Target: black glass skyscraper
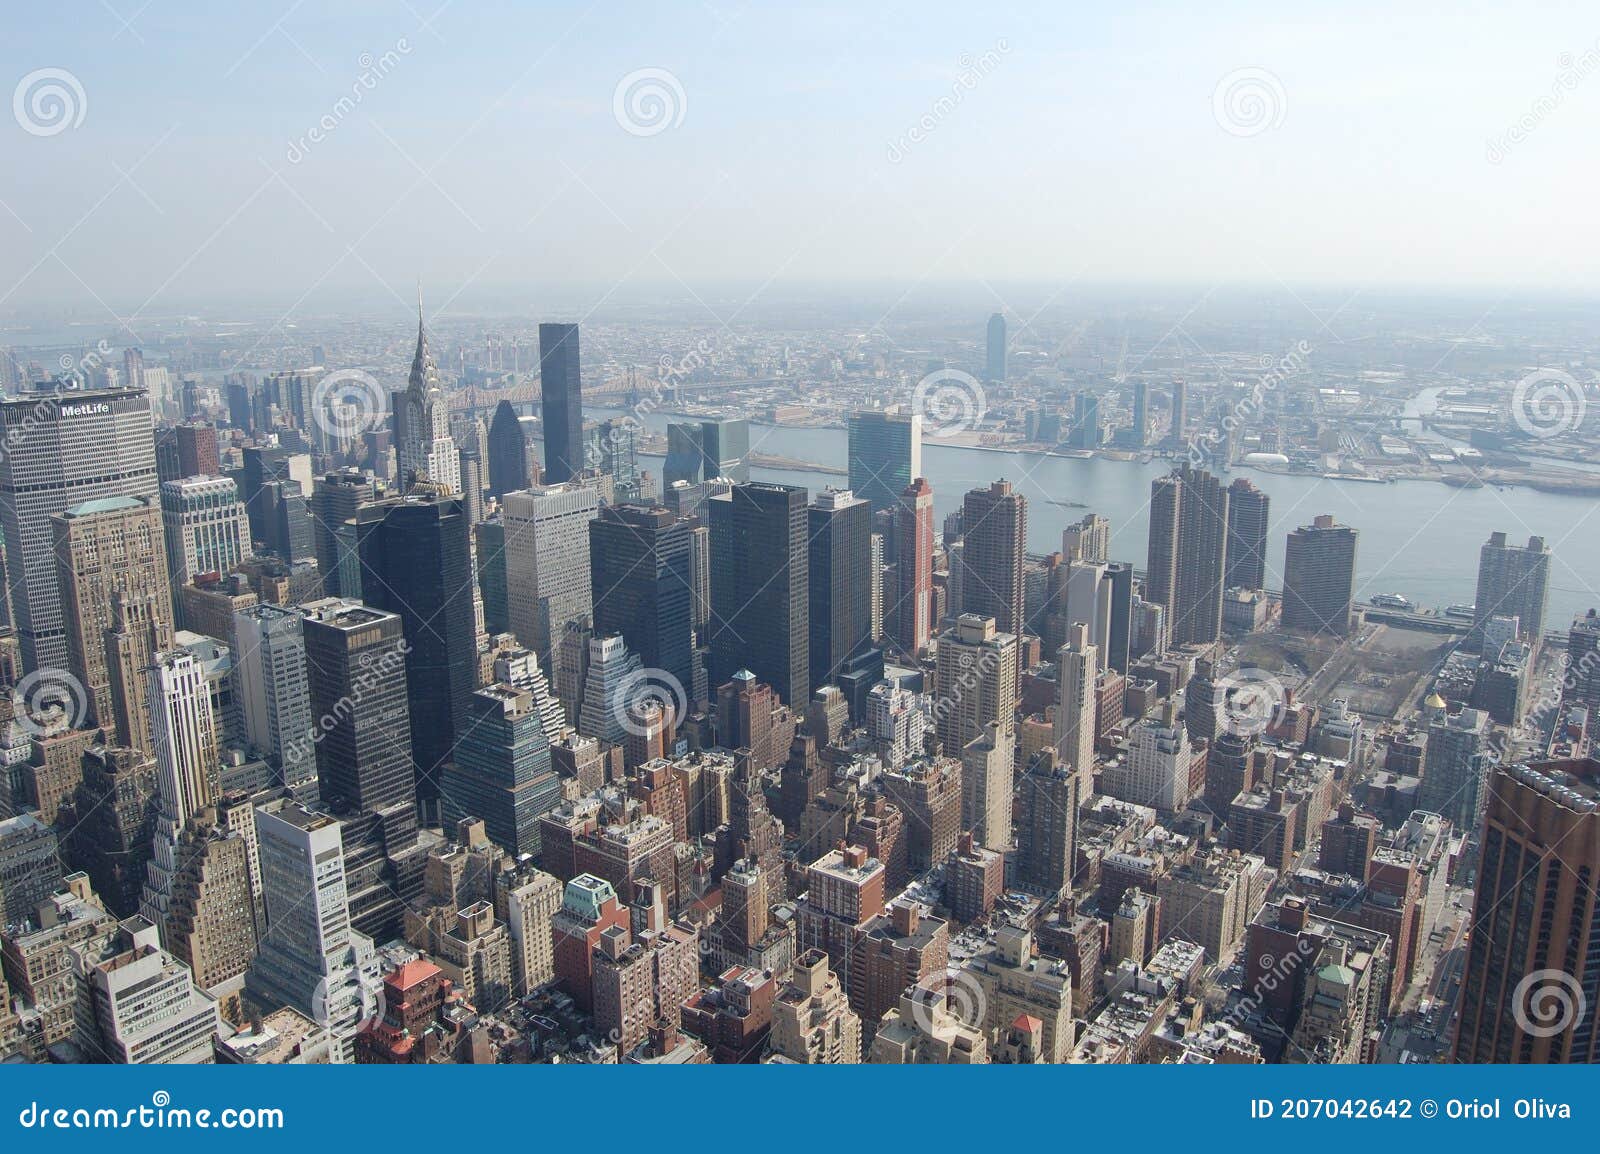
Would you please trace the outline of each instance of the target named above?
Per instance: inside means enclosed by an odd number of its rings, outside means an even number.
[[[672,422],[667,426],[667,453],[663,468],[664,484],[669,487],[681,480],[694,485],[703,479],[703,445],[702,428],[698,423]]]
[[[851,656],[871,642],[871,550],[872,513],[870,503],[845,491],[829,489],[818,495],[808,512],[809,564],[809,620],[810,678],[813,689],[834,681]]]
[[[661,506],[625,506],[605,506],[589,524],[593,621],[596,634],[619,633],[646,669],[658,669],[675,678],[687,695],[693,691],[693,586],[690,551],[691,524]]]
[[[1104,580],[1108,583],[1111,602],[1105,660],[1108,666],[1120,673],[1127,674],[1130,655],[1132,604],[1134,581],[1134,568],[1131,563],[1114,562],[1107,565]]]
[[[523,421],[510,401],[502,400],[496,407],[488,432],[488,487],[492,496],[500,497],[507,493],[527,488],[533,482],[530,467],[530,449],[527,443]]]
[[[400,616],[408,649],[406,657],[413,759],[416,768],[418,797],[425,801],[438,797],[438,771],[450,756],[477,681],[477,656],[467,516],[458,498],[420,493],[367,505],[358,512],[358,545],[366,602]]]
[[[404,629],[399,616],[354,601],[330,598],[304,605],[303,634],[311,715],[319,720],[315,733],[320,795],[339,812],[399,810],[409,814],[414,809],[415,788],[412,768]]]
[[[540,853],[539,818],[554,809],[561,799],[561,777],[552,770],[550,748],[533,692],[507,684],[495,684],[470,695],[467,723],[453,758],[444,771],[443,819],[448,826],[465,817],[481,817],[489,839],[515,855]]]
[[[539,325],[541,391],[544,443],[545,483],[561,483],[571,480],[584,468],[583,449],[579,333],[577,324],[546,324]]]
[[[713,685],[721,685],[745,667],[790,705],[801,709],[809,699],[809,582],[807,532],[807,491],[802,487],[752,481],[708,501],[712,564],[710,635]]]

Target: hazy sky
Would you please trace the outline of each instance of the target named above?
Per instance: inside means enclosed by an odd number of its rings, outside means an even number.
[[[451,3],[435,14],[436,0],[225,5],[106,0],[102,4],[30,5],[0,40],[0,77],[13,95],[13,117],[0,119],[0,318],[66,304],[77,314],[156,315],[235,302],[308,309],[356,293],[409,301],[419,272],[434,299],[497,289],[516,294],[562,286],[663,286],[687,296],[717,283],[1201,282],[1476,285],[1588,290],[1600,271],[1595,202],[1600,175],[1600,10],[1593,4],[1149,4],[1113,14],[1102,5],[850,4],[773,9],[726,0],[678,5]],[[618,123],[618,81],[639,69],[666,70],[667,124]],[[66,123],[29,99],[54,83],[67,93]],[[1233,107],[1218,85],[1232,75],[1266,103]]]

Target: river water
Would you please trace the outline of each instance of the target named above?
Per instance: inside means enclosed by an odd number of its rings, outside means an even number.
[[[1379,592],[1398,592],[1430,608],[1474,602],[1478,551],[1492,530],[1503,530],[1518,544],[1534,534],[1545,536],[1553,551],[1547,628],[1560,628],[1600,600],[1600,500],[1517,488],[1456,489],[1432,481],[1348,482],[1235,468],[1226,477],[1246,476],[1271,497],[1268,584],[1280,587],[1286,533],[1324,512],[1358,529],[1357,599],[1362,601]],[[1028,548],[1038,553],[1060,549],[1062,529],[1092,511],[1111,519],[1113,558],[1145,565],[1150,481],[1168,471],[1167,463],[1049,457],[947,446],[924,441],[923,469],[935,491],[936,525],[960,504],[966,491],[1002,477],[1028,497]],[[848,457],[843,429],[776,427],[751,423],[752,450],[844,468]],[[754,478],[804,486],[811,490],[847,483],[840,475],[755,468]],[[645,424],[659,431],[674,417],[650,413]],[[646,457],[646,467],[660,476],[660,459]]]

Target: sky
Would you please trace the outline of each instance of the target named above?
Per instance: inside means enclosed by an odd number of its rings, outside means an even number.
[[[0,321],[53,310],[123,319],[238,307],[297,310],[410,304],[420,277],[435,301],[535,303],[655,293],[692,299],[725,284],[847,292],[852,284],[1268,284],[1478,288],[1586,293],[1600,271],[1593,204],[1600,171],[1600,12],[1590,3],[1316,5],[1291,3],[1079,5],[929,4],[508,4],[429,0],[211,4],[105,0],[30,7],[0,41],[0,82],[13,93],[12,116],[0,119]],[[666,103],[629,105],[627,77]],[[40,109],[30,99],[43,87],[66,99]]]

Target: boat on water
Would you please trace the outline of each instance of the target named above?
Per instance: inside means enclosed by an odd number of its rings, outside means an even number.
[[[1415,604],[1403,595],[1396,593],[1381,593],[1370,597],[1369,602],[1375,607],[1392,609],[1411,612],[1416,608]]]
[[[1475,604],[1453,604],[1446,607],[1443,612],[1444,616],[1469,622],[1475,620]]]

